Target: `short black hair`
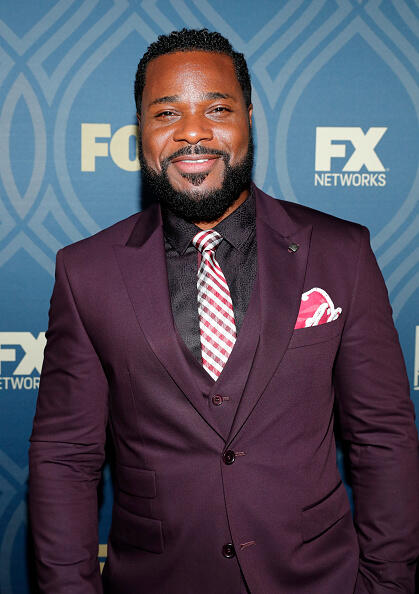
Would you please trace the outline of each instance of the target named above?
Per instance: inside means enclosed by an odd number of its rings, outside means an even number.
[[[234,51],[230,42],[218,32],[211,32],[205,28],[200,30],[183,28],[181,31],[173,31],[167,35],[160,35],[156,41],[150,44],[140,61],[138,65],[135,81],[134,91],[137,113],[140,114],[142,97],[145,84],[146,68],[150,61],[162,55],[176,52],[199,51],[204,51],[225,54],[232,58],[235,71],[238,81],[242,89],[245,102],[247,108],[251,103],[251,84],[250,77],[246,61],[243,54],[238,52]]]

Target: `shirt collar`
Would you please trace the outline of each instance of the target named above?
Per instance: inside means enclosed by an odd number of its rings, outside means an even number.
[[[247,241],[255,229],[256,223],[255,219],[256,215],[255,200],[252,189],[247,199],[234,211],[217,225],[213,229],[218,231],[233,247],[239,250],[244,249]],[[200,230],[195,224],[188,222],[177,216],[167,209],[162,209],[164,235],[167,240],[176,251],[181,255],[185,253],[193,238]]]

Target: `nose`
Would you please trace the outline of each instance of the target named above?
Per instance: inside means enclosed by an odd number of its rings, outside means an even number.
[[[193,145],[197,144],[202,141],[207,141],[212,140],[213,134],[209,120],[200,114],[189,114],[184,116],[178,121],[173,134],[173,140],[178,142],[183,141]]]

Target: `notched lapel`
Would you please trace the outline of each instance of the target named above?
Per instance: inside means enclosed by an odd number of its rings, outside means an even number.
[[[143,220],[139,220],[126,246],[114,246],[117,261],[138,322],[152,350],[175,382],[198,412],[211,427],[219,434],[217,430],[211,423],[207,403],[196,383],[178,339],[174,324],[170,302],[163,234],[160,213],[145,211]]]
[[[257,221],[258,267],[259,281],[261,331],[259,344],[250,376],[227,442],[232,441],[243,425],[258,401],[284,355],[293,332],[299,309],[306,271],[312,229],[311,225],[303,227],[290,223],[284,226],[284,219],[279,220],[278,211],[272,210],[269,217],[266,212],[258,214]],[[297,251],[289,250],[291,244],[299,245]],[[288,218],[281,206],[281,212]],[[274,225],[277,218],[278,226]]]

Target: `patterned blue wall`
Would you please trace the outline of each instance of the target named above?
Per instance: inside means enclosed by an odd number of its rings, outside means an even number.
[[[412,397],[419,409],[419,332],[418,299],[419,274],[418,219],[418,61],[419,6],[416,0],[174,0],[47,0],[43,2],[3,0],[0,6],[0,287],[0,589],[3,594],[29,593],[31,568],[26,513],[27,448],[36,398],[56,252],[60,247],[93,233],[141,208],[135,138],[135,111],[132,95],[134,74],[140,56],[158,34],[186,26],[219,30],[247,57],[253,80],[256,133],[256,182],[268,193],[362,223],[370,227],[373,247],[386,280],[412,386]],[[111,497],[109,478],[106,470],[99,540],[106,543]],[[106,546],[100,546],[99,556],[106,556]]]

